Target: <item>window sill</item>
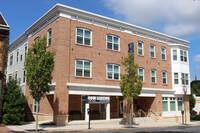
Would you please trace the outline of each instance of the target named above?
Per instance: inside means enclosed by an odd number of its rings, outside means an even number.
[[[162,83],[163,86],[168,86],[168,84],[166,84]]]
[[[92,79],[92,77],[85,77],[75,76],[75,78],[80,79]]]
[[[82,46],[85,47],[92,48],[92,45],[87,45],[76,43],[74,43],[78,46]]]
[[[156,57],[150,57],[150,59],[156,59]]]
[[[117,50],[107,49],[105,50],[110,51],[119,53],[121,52]]]
[[[121,81],[118,79],[105,79],[108,81]]]
[[[144,55],[140,55],[136,54],[140,57],[144,57]]]

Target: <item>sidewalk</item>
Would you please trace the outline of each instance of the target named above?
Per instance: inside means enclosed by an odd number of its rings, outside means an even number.
[[[45,124],[48,123],[49,123],[49,121],[45,121],[43,122],[39,122],[39,126],[38,126],[41,131],[84,131],[82,130],[86,131],[88,130],[88,126],[85,122],[85,124],[70,125],[64,126],[58,126],[50,124]],[[188,122],[187,125],[183,125],[182,123],[178,122],[159,123],[149,123],[133,124],[132,127],[135,128],[139,128],[156,127],[163,127],[180,126],[191,126],[200,125],[200,121],[196,121],[198,122]],[[129,125],[128,125],[113,123],[113,121],[110,122],[112,123],[105,122],[107,123],[100,122],[102,123],[94,123],[92,120],[91,122],[91,129],[89,129],[93,131],[98,130],[109,130],[124,129],[129,127]],[[30,123],[18,126],[5,126],[8,128],[14,131],[22,132],[31,131],[35,129],[35,122],[32,122]]]

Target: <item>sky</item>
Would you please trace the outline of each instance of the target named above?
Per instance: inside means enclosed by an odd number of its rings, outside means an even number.
[[[189,53],[190,71],[190,75],[191,81],[194,80],[196,74],[198,79],[200,79],[200,0],[2,0],[0,6],[0,11],[3,15],[7,22],[10,27],[10,44],[16,39],[30,26],[51,8],[58,3],[73,7],[94,13],[126,22],[146,28],[163,33],[167,34],[189,41]]]

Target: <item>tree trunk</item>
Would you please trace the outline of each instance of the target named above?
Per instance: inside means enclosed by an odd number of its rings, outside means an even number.
[[[37,104],[36,109],[36,131],[38,131],[38,111],[39,103],[37,99],[37,103],[35,104]]]
[[[130,119],[129,126],[131,129],[132,125],[132,104],[130,104]]]

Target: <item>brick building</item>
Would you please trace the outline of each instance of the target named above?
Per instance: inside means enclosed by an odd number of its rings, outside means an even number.
[[[135,57],[134,60],[139,65],[138,74],[143,82],[143,87],[140,95],[133,107],[135,115],[140,109],[157,121],[181,121],[181,111],[185,106],[188,111],[189,107],[188,96],[190,94],[189,79],[188,43],[190,42],[181,39],[157,32],[120,21],[60,4],[57,4],[40,18],[32,25],[17,39],[10,46],[7,76],[11,77],[15,76],[18,79],[24,93],[28,98],[28,105],[27,118],[31,119],[35,117],[36,108],[35,107],[36,103],[30,96],[29,91],[25,85],[25,72],[23,66],[27,50],[36,39],[40,36],[47,36],[47,50],[56,49],[55,64],[55,69],[53,73],[53,78],[50,92],[40,103],[39,113],[40,120],[52,119],[56,124],[61,125],[67,124],[69,120],[88,120],[87,108],[91,108],[95,114],[92,119],[108,119],[126,117],[129,112],[129,106],[121,94],[119,85],[120,81],[120,73],[124,73],[125,69],[121,64],[123,58],[128,56],[128,52],[133,52]],[[106,99],[107,102],[88,104],[90,100],[96,99]],[[187,88],[187,93],[185,96],[182,88]],[[189,120],[189,113],[186,118]]]

